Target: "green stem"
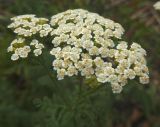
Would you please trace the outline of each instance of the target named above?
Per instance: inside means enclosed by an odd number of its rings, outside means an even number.
[[[77,79],[79,83],[77,84],[78,86],[78,90],[77,94],[76,101],[73,105],[72,108],[73,106],[72,112],[73,110],[73,125],[76,126],[77,126],[76,115],[78,110],[77,109],[79,102],[79,101],[81,97],[82,91],[83,81],[83,77],[79,76],[81,77],[77,77]]]

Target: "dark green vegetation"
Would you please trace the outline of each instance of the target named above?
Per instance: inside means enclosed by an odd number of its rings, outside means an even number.
[[[0,0],[0,127],[160,127],[160,21],[160,11],[159,13],[153,9],[152,4],[156,1],[146,0]],[[130,42],[130,40],[140,43],[148,52],[148,57],[147,57],[151,80],[149,85],[142,85],[132,81],[126,86],[121,94],[112,94],[110,86],[107,85],[95,90],[83,85],[80,87],[80,79],[75,78],[67,78],[62,81],[56,81],[57,87],[55,83],[49,78],[48,73],[51,73],[51,60],[50,56],[45,55],[46,68],[44,70],[43,66],[36,64],[33,60],[29,59],[23,61],[13,62],[10,60],[10,56],[6,51],[7,48],[15,35],[5,27],[10,23],[10,18],[17,15],[33,13],[41,17],[49,17],[57,13],[74,8],[83,8],[100,14],[122,24],[126,31],[125,34],[125,39]]]

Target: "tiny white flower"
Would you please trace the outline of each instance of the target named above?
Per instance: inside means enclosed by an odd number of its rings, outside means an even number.
[[[113,93],[120,93],[122,90],[122,86],[120,84],[116,83],[112,83],[111,85]]]
[[[103,83],[107,82],[108,80],[109,79],[105,76],[107,75],[101,74],[100,73],[97,77],[97,81]]]
[[[40,49],[36,49],[33,51],[35,56],[38,56],[42,54],[42,50]]]
[[[98,55],[99,53],[99,51],[97,47],[95,46],[93,46],[93,47],[89,49],[89,54],[92,55]]]
[[[111,75],[108,77],[108,81],[111,83],[115,83],[118,82],[118,78],[117,75],[113,75],[115,74]]]
[[[60,80],[64,79],[64,77],[66,74],[66,70],[64,69],[58,69],[57,72],[57,76],[58,80]]]
[[[127,43],[128,42],[122,41],[118,43],[120,44],[117,45],[117,49],[123,50],[127,49],[128,46]]]
[[[30,44],[31,45],[35,46],[36,45],[40,42],[39,41],[35,39],[33,39]]]
[[[16,54],[12,54],[11,59],[11,60],[15,61],[19,59],[19,56]]]
[[[22,58],[26,58],[28,56],[28,52],[27,51],[26,52],[23,48],[19,50],[19,56]]]
[[[104,62],[100,57],[96,57],[94,60],[95,65],[98,67],[99,67],[103,66]]]
[[[69,66],[67,70],[67,75],[70,76],[77,75],[78,73],[77,69],[73,66]]]
[[[53,48],[50,52],[51,55],[54,55],[61,51],[61,48],[59,47],[55,48]]]
[[[140,82],[140,83],[144,84],[148,84],[149,82],[149,76],[147,74],[143,74],[142,77],[139,78]]]

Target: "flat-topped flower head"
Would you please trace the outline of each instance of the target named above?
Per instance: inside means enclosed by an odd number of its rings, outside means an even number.
[[[53,28],[51,35],[53,38],[52,42],[54,46],[50,53],[56,58],[53,62],[53,67],[57,72],[57,78],[60,80],[67,76],[72,76],[78,74],[87,78],[96,77],[98,82],[104,83],[108,82],[111,84],[113,92],[118,93],[122,91],[123,86],[127,84],[128,80],[131,80],[138,76],[141,83],[145,84],[149,82],[148,69],[146,65],[146,59],[145,61],[146,52],[139,44],[133,43],[130,47],[126,41],[121,40],[124,31],[123,27],[119,24],[109,19],[104,18],[97,14],[89,12],[85,10],[80,9],[70,10],[60,13],[56,15],[52,16],[50,23]]]
[[[16,34],[26,37],[30,37],[35,34],[40,33],[40,37],[42,37],[47,36],[52,29],[48,23],[48,19],[44,18],[38,18],[34,15],[30,15],[32,14],[28,15],[23,15],[17,16],[13,18],[10,19],[13,21],[8,27],[8,28],[12,28]]]
[[[77,38],[86,41],[91,39],[93,42],[93,39],[98,41],[99,41],[100,45],[104,41],[108,39],[113,37],[117,38],[121,38],[121,35],[122,37],[124,31],[123,27],[119,24],[109,19],[104,18],[99,15],[95,13],[88,12],[88,11],[80,9],[77,9],[73,10],[69,10],[58,14],[51,17],[51,19],[50,23],[53,27],[54,29],[51,33],[51,35],[55,35],[55,36],[59,37],[60,40],[58,41],[62,41],[59,43],[63,43],[63,39],[61,39],[67,35],[69,35],[71,39],[69,40],[72,41]],[[63,37],[59,36],[63,33]]]

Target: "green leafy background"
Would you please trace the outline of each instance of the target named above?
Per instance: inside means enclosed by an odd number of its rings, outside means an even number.
[[[0,127],[160,127],[160,21],[160,10],[159,12],[154,9],[152,5],[157,1],[153,0],[0,0]],[[148,54],[147,58],[151,80],[149,85],[142,85],[134,81],[130,81],[121,94],[113,94],[109,85],[107,84],[97,88],[91,88],[86,85],[80,85],[80,81],[83,80],[76,77],[67,78],[58,82],[54,76],[54,82],[49,78],[48,73],[52,73],[55,77],[55,73],[51,71],[51,62],[52,58],[46,54],[44,56],[45,65],[46,69],[39,65],[34,63],[32,60],[28,59],[22,61],[14,62],[10,60],[10,56],[6,51],[7,48],[15,35],[5,27],[10,23],[10,18],[17,15],[28,14],[35,14],[40,17],[45,17],[49,18],[53,15],[68,9],[73,9],[76,8],[82,8],[99,14],[120,23],[126,30],[124,38],[131,43],[133,41],[140,43],[142,47],[146,49]],[[93,86],[97,83],[92,79],[88,82]]]

